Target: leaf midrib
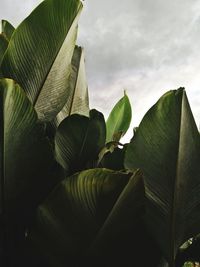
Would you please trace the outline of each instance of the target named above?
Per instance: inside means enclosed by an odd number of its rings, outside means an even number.
[[[124,108],[120,109],[119,116],[117,116],[117,120],[115,120],[114,126],[112,127],[114,130],[114,134],[108,139],[112,138],[111,139],[111,142],[113,140],[113,136],[116,132],[116,127],[121,118],[123,118],[123,116],[125,108],[125,99],[123,99],[122,107]],[[108,142],[110,141],[110,140],[105,141]]]
[[[180,118],[179,135],[179,140],[177,152],[177,160],[176,164],[175,181],[174,188],[172,212],[171,219],[172,221],[170,233],[171,233],[171,248],[172,256],[171,260],[173,263],[174,264],[174,262],[176,255],[174,255],[175,242],[176,220],[177,201],[178,189],[177,191],[179,180],[179,173],[180,155],[180,149],[182,140],[181,135],[182,137],[183,121],[183,114],[184,104],[185,92],[183,91],[181,102]],[[173,267],[173,265],[171,266],[172,267]]]
[[[33,102],[33,106],[35,107],[35,105],[36,105],[40,95],[43,87],[47,79],[47,78],[49,75],[57,57],[62,48],[62,46],[66,39],[70,30],[71,30],[73,24],[77,16],[79,16],[83,6],[82,5],[81,3],[78,9],[78,11],[75,15],[72,20],[72,22],[67,33],[64,38],[61,42],[61,45],[60,45],[52,63],[49,68],[49,69],[46,74],[41,84],[40,89],[39,89],[37,94]]]
[[[79,75],[80,65],[82,55],[82,51],[81,50],[80,55],[77,68],[77,72],[75,84],[73,92],[72,99],[69,111],[69,115],[68,113],[69,117],[71,115],[74,102],[75,98],[74,100],[77,88],[77,84]]]

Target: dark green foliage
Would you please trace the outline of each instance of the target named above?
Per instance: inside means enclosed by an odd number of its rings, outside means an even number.
[[[157,242],[161,248],[165,256],[173,267],[178,248],[189,238],[199,233],[200,217],[199,209],[200,205],[199,191],[200,181],[200,136],[190,109],[186,94],[184,88],[178,90],[170,91],[160,98],[160,99],[147,113],[143,119],[138,129],[127,150],[125,161],[125,166],[130,169],[135,168],[141,168],[144,173],[144,177],[146,193],[146,206],[147,216],[146,224]]]
[[[104,169],[94,169],[90,170],[84,171],[67,178],[59,184],[42,205],[38,209],[36,223],[34,226],[30,237],[44,253],[44,254],[48,261],[54,263],[54,266],[73,266],[78,264],[77,261],[82,261],[84,254],[90,246],[90,244],[100,230],[121,192],[128,182],[131,174],[119,173]]]
[[[55,138],[55,156],[57,160],[63,167],[66,171],[68,175],[70,175],[85,168],[90,168],[92,161],[97,161],[100,149],[104,146],[105,142],[106,132],[105,123],[103,115],[99,112],[95,110],[90,110],[90,118],[75,114],[68,117],[59,125]]]
[[[123,148],[121,148],[117,146],[118,147],[113,148],[113,151],[108,151],[103,157],[101,161],[100,166],[106,168],[114,170],[123,170],[124,168],[124,159],[126,150],[126,146],[123,146]]]
[[[184,88],[167,92],[147,113],[138,128],[134,128],[134,135],[129,145],[118,143],[129,128],[132,114],[129,100],[126,94],[113,108],[106,123],[103,114],[94,109],[89,111],[88,89],[86,79],[83,48],[76,46],[77,25],[82,6],[80,0],[45,0],[16,29],[7,21],[2,21],[2,34],[0,34],[0,253],[0,264],[4,267],[90,267],[137,267],[181,267],[185,261],[198,260],[200,247],[199,236],[195,237],[200,231],[200,138]],[[192,244],[186,247],[180,245],[194,236]]]

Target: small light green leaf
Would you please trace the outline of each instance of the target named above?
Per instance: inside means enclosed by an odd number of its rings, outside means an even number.
[[[125,92],[123,99],[122,97],[117,104],[114,107],[110,114],[106,123],[106,131],[107,129],[106,138],[106,143],[110,142],[111,141],[119,141],[122,136],[126,133],[130,125],[132,114],[132,112],[130,102],[128,97]]]

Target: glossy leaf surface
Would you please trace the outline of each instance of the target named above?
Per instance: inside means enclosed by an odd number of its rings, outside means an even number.
[[[132,112],[130,102],[128,97],[125,92],[125,94],[124,97],[120,99],[118,103],[115,105],[108,118],[106,122],[106,131],[107,129],[106,138],[106,143],[110,142],[111,141],[119,141],[121,137],[125,134],[128,129],[130,125],[132,114]]]
[[[179,246],[183,244],[186,240],[200,231],[200,217],[199,213],[200,201],[199,197],[200,179],[200,136],[191,111],[184,88],[178,90],[170,91],[163,96],[147,113],[143,119],[138,129],[127,150],[125,161],[125,166],[130,169],[135,168],[140,168],[144,173],[144,177],[146,192],[146,204],[147,216],[146,223],[150,231],[156,240],[171,266],[174,266],[174,262]]]
[[[1,71],[5,77],[11,78],[18,82],[24,90],[35,107],[39,116],[40,120],[49,121],[57,115],[67,101],[68,94],[67,90],[71,68],[71,61],[75,45],[77,30],[77,23],[82,7],[82,3],[78,0],[45,0],[21,23],[12,36],[1,66]]]
[[[74,52],[72,60],[72,66],[69,83],[69,88],[67,89],[68,95],[67,100],[63,108],[59,113],[56,118],[56,125],[59,125],[61,121],[65,119],[66,117],[71,115],[74,114],[78,114],[86,116],[89,116],[89,104],[88,91],[88,87],[86,79],[85,66],[85,60],[84,55],[83,48],[76,46]]]
[[[79,171],[85,168],[87,163],[92,160],[97,160],[100,149],[104,146],[105,142],[105,136],[106,134],[104,117],[101,113],[95,110],[90,110],[90,118],[76,114],[71,115],[71,116],[66,118],[59,126],[55,138],[55,152],[57,161],[60,163],[67,172],[72,173]]]

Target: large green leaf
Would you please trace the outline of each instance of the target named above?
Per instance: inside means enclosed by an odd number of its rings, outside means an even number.
[[[77,30],[77,23],[82,7],[82,3],[78,0],[45,0],[21,23],[12,36],[1,66],[1,71],[5,77],[11,78],[17,81],[25,91],[31,101],[36,109],[40,120],[52,120],[62,108],[68,99],[68,94],[67,90],[71,68],[71,61],[75,45]]]
[[[90,118],[81,115],[75,114],[68,117],[59,125],[55,138],[55,152],[57,161],[61,164],[66,171],[70,174],[83,169],[86,168],[87,163],[91,161],[97,160],[100,149],[104,146],[105,142],[106,129],[103,114],[95,110],[90,110]]]
[[[118,267],[127,266],[158,267],[157,266],[161,259],[161,254],[157,247],[146,231],[143,223],[143,219],[145,210],[144,186],[141,172],[137,170],[132,176],[117,200],[115,204],[95,238],[90,248],[88,255],[88,261],[92,259],[95,261],[95,266],[106,266],[104,267],[114,266]]]
[[[6,20],[2,20],[2,31],[3,35],[7,38],[8,41],[10,41],[12,35],[15,29],[11,23]]]
[[[200,190],[200,136],[191,111],[184,88],[174,91],[170,91],[163,96],[147,113],[143,119],[133,139],[128,147],[125,159],[125,166],[130,169],[135,168],[141,168],[144,173],[147,203],[146,204],[147,215],[146,223],[152,234],[161,248],[165,256],[170,263],[170,267],[173,266],[177,251],[180,245],[190,237],[200,232],[200,200],[199,196]]]
[[[132,114],[131,107],[128,96],[127,96],[125,92],[123,99],[122,97],[117,104],[114,107],[110,114],[106,123],[106,128],[107,132],[106,137],[106,143],[110,142],[111,141],[119,141],[122,136],[126,133],[130,125]]]
[[[87,116],[89,116],[89,107],[88,88],[86,79],[85,66],[85,61],[84,57],[83,48],[76,46],[74,52],[72,60],[72,67],[69,84],[68,93],[69,94],[67,100],[64,107],[63,108],[59,113],[56,118],[56,125],[59,125],[61,121],[65,119],[66,117],[71,115],[74,114],[79,114]]]
[[[129,180],[130,174],[121,173],[103,169],[94,169],[90,170],[84,171],[67,178],[61,182],[49,196],[45,202],[38,208],[36,223],[31,232],[31,239],[46,256],[46,257],[52,265],[57,267],[64,266],[78,266],[77,262],[80,261],[81,265],[79,266],[86,266],[82,261],[84,255],[109,214],[117,199]],[[94,264],[91,266],[95,266],[95,262],[87,262],[87,264]]]
[[[12,253],[16,253],[19,245],[15,239],[22,231],[23,236],[19,238],[24,238],[23,228],[25,227],[28,219],[33,210],[52,188],[56,184],[54,169],[55,165],[52,151],[50,146],[44,135],[44,130],[38,122],[37,115],[22,89],[13,81],[8,79],[1,79],[0,82],[0,224],[1,228],[0,241],[0,250],[3,251],[3,257],[9,261],[12,261],[12,257],[9,259],[8,250],[13,256],[13,260],[17,260]]]

